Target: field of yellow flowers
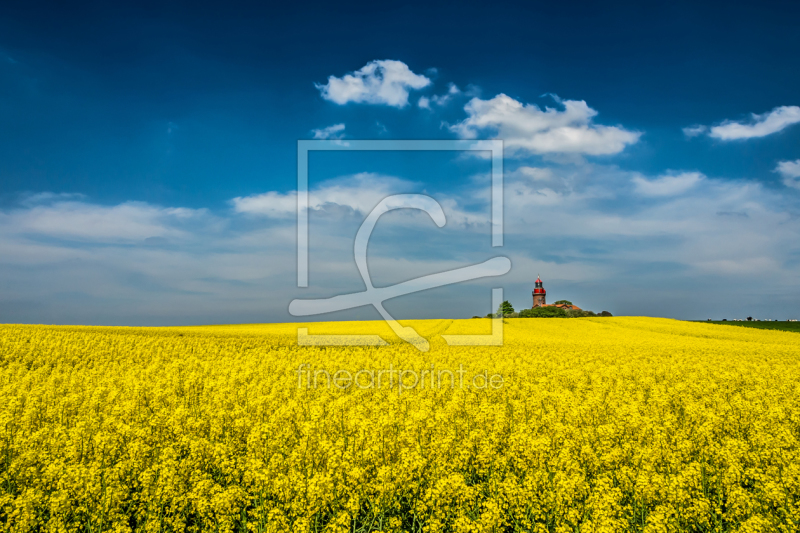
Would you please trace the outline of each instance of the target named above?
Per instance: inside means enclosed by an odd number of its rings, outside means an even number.
[[[430,340],[431,350],[424,353],[394,337],[383,323],[309,323],[309,333],[377,333],[391,341],[385,347],[297,346],[296,324],[166,328],[119,328],[0,325],[0,523],[6,531],[466,532],[759,531],[800,531],[800,335],[648,318],[585,318],[581,319],[505,319],[503,346],[447,346],[440,334],[490,333],[490,320],[404,321]]]

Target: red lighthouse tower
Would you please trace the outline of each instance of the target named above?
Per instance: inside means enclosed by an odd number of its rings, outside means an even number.
[[[546,291],[543,287],[543,283],[537,274],[537,279],[535,283],[535,288],[532,293],[533,297],[533,308],[540,307],[546,305]]]

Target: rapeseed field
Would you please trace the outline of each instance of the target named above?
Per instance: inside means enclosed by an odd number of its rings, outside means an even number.
[[[624,532],[800,531],[800,335],[649,318],[585,318],[581,319],[505,319],[503,346],[448,346],[439,335],[490,333],[490,320],[405,321],[430,341],[432,349],[424,353],[394,337],[383,323],[308,323],[309,334],[375,333],[390,341],[385,347],[297,346],[296,324],[166,328],[0,326],[0,522],[6,531],[421,532]]]

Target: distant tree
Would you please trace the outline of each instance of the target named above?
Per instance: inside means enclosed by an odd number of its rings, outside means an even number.
[[[566,305],[571,306],[574,304],[570,301],[566,300],[558,300],[560,301],[556,301],[554,305]]]
[[[527,309],[520,311],[519,316],[522,318],[568,318],[569,316],[566,310],[552,306],[546,307],[539,307],[531,309]]]
[[[605,317],[609,317],[613,316],[610,312],[606,311],[602,311],[598,316]]]
[[[496,316],[500,317],[507,316],[514,312],[513,308],[509,301],[504,301],[498,308],[496,312]]]
[[[597,315],[593,312],[588,310],[579,310],[567,309],[566,312],[569,317],[575,318],[588,317],[593,317]]]
[[[747,321],[751,321],[754,319],[751,317],[747,317]]]

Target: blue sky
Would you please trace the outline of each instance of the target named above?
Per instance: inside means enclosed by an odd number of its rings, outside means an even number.
[[[444,204],[449,223],[441,230],[419,217],[390,213],[371,242],[370,263],[376,283],[391,283],[504,254],[513,260],[509,275],[403,297],[386,304],[399,317],[462,317],[489,312],[488,287],[502,286],[515,308],[529,307],[533,280],[540,273],[550,294],[596,311],[696,319],[729,317],[800,318],[800,74],[794,66],[800,49],[799,6],[786,3],[673,3],[661,5],[419,3],[281,6],[255,3],[126,5],[5,2],[0,17],[0,321],[148,325],[290,320],[286,307],[292,298],[357,290],[362,287],[351,254],[353,234],[382,194],[425,191]],[[316,207],[311,214],[312,287],[302,290],[295,287],[293,195],[296,185],[297,139],[504,139],[506,150],[506,246],[487,248],[488,161],[456,154],[314,154],[309,176]],[[328,318],[375,318],[373,310],[363,309]]]

